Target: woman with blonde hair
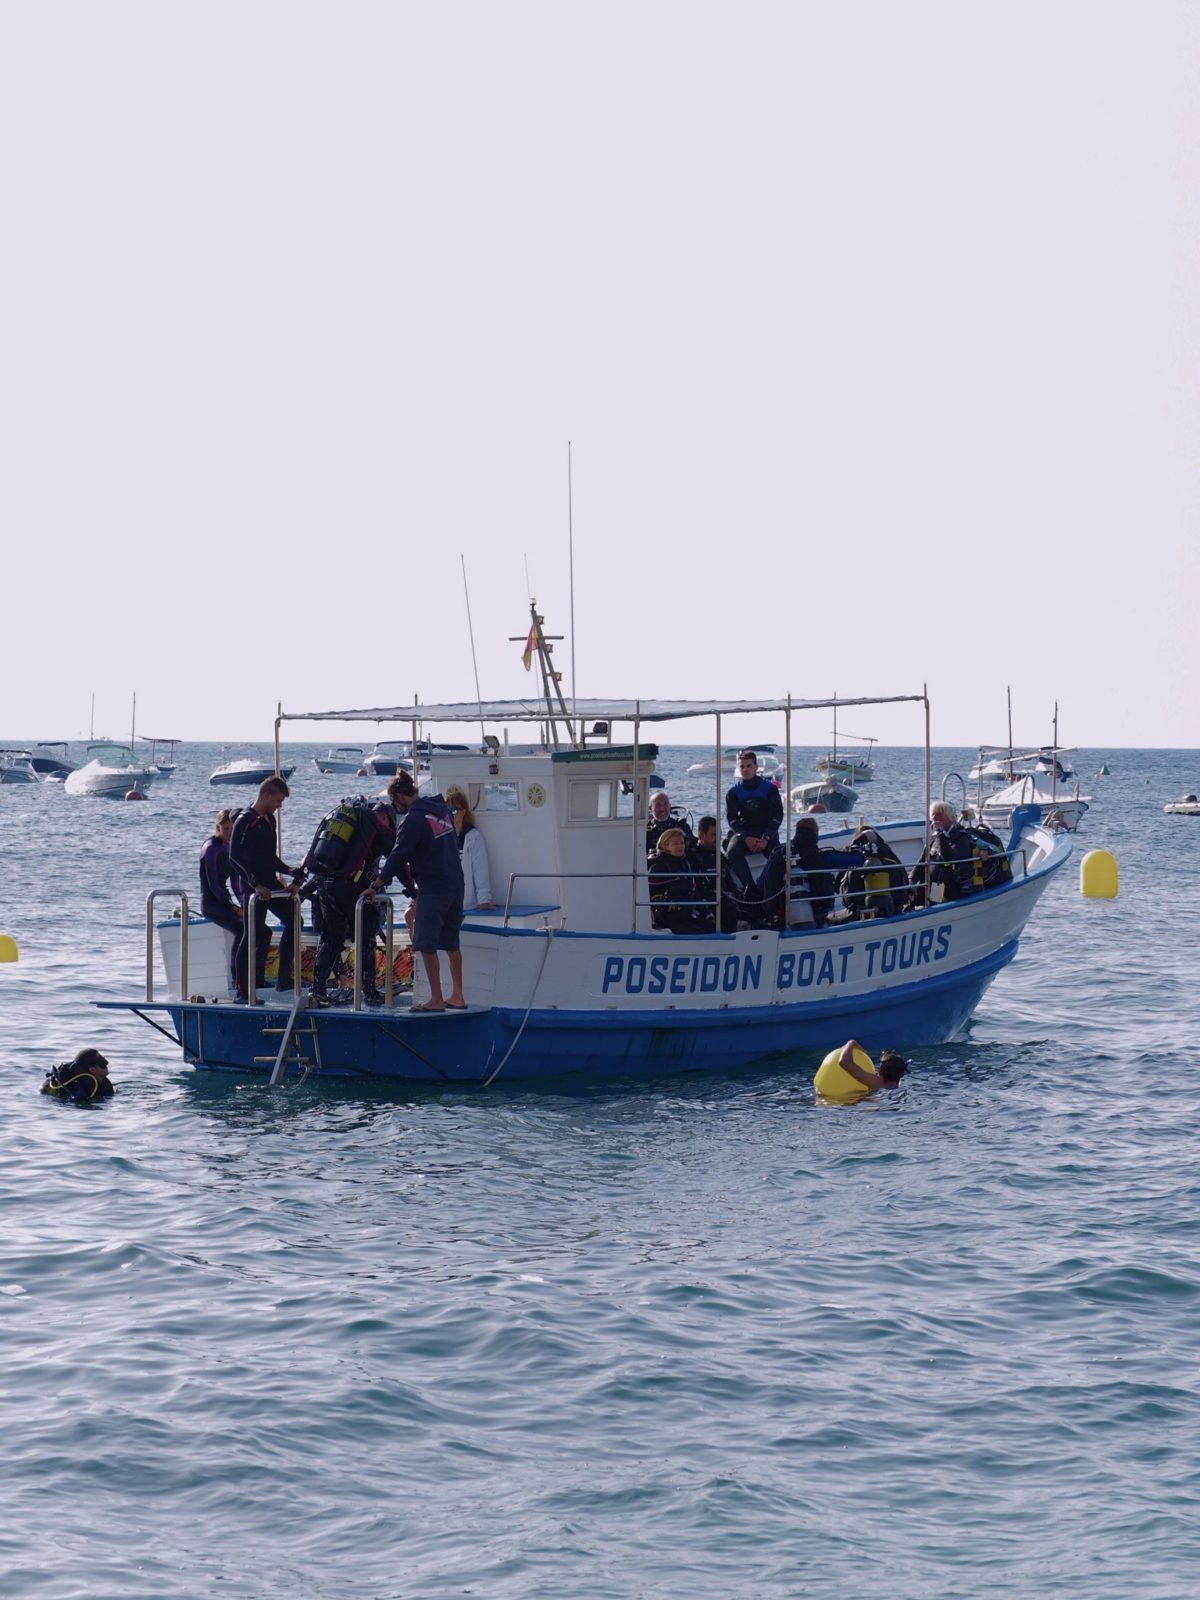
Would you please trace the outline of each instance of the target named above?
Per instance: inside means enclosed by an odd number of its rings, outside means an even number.
[[[453,815],[458,841],[464,884],[463,912],[494,907],[491,887],[486,844],[479,829],[467,795],[459,786],[452,786],[446,790],[444,798]]]

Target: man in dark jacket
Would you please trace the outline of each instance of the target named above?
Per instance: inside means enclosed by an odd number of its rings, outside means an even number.
[[[739,898],[744,894],[751,900],[758,900],[758,885],[747,859],[747,853],[759,853],[769,857],[779,844],[779,833],[783,820],[782,800],[778,787],[758,773],[757,755],[752,749],[745,749],[738,756],[739,782],[729,789],[726,798],[726,818],[732,833],[726,847],[726,858]]]
[[[412,945],[420,954],[431,994],[428,1002],[412,1007],[412,1011],[437,1012],[467,1009],[462,989],[462,961],[458,938],[463,914],[464,883],[452,813],[442,796],[419,797],[411,775],[402,771],[389,787],[389,796],[403,816],[393,847],[372,887],[379,892],[407,869],[415,880],[417,895]],[[451,978],[451,995],[444,999],[438,954],[446,950]]]
[[[819,825],[815,817],[805,815],[797,819],[791,845],[791,883],[787,893],[786,925],[792,927],[809,925],[824,926],[835,903],[836,871],[861,866],[864,857],[859,850],[841,850],[819,847]],[[771,857],[764,872],[762,883],[764,916],[774,925],[783,925],[786,852],[780,846]]]
[[[275,816],[290,793],[287,782],[277,775],[262,782],[254,804],[243,811],[234,824],[230,844],[230,860],[233,871],[241,878],[244,886],[242,934],[234,955],[237,977],[237,999],[248,999],[248,930],[253,912],[256,947],[256,987],[262,987],[270,938],[266,926],[267,911],[272,907],[271,895],[286,886],[290,898],[277,900],[273,907],[284,928],[276,988],[285,993],[294,988],[293,957],[300,922],[296,883],[301,871],[290,867],[278,856],[278,836]]]
[[[914,898],[919,904],[931,899],[954,901],[972,895],[980,885],[975,883],[975,844],[971,836],[960,824],[951,803],[938,799],[931,804],[929,815],[931,834],[927,860],[924,855],[913,869],[910,880],[915,891]],[[941,893],[937,897],[928,891],[931,885],[940,885]]]

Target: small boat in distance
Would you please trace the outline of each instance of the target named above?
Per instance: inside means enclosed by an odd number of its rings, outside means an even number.
[[[321,772],[327,774],[358,774],[363,770],[365,753],[362,746],[346,746],[332,747],[322,755],[312,757],[313,765]]]
[[[26,784],[39,782],[39,776],[32,763],[32,753],[28,750],[9,748],[0,748],[0,784]]]
[[[791,808],[793,812],[805,812],[817,809],[832,813],[846,813],[853,809],[858,799],[857,791],[846,781],[829,777],[794,786],[791,791]]]
[[[153,738],[146,736],[140,736],[142,742],[150,746],[148,761],[160,777],[167,778],[173,776],[177,769],[175,759],[175,747],[182,741],[177,738]]]
[[[248,755],[231,759],[214,770],[209,779],[210,785],[257,785],[276,775],[276,769],[273,761],[265,763],[259,758]],[[290,779],[296,770],[295,763],[281,766],[279,775],[286,780]]]
[[[30,758],[33,767],[43,781],[59,781],[65,778],[74,768],[69,756],[68,741],[40,741],[34,747]]]
[[[1200,798],[1194,793],[1189,793],[1179,800],[1167,803],[1164,807],[1165,814],[1200,816]]]
[[[1074,833],[1091,803],[1091,797],[1081,795],[1077,784],[1073,794],[1060,792],[1044,775],[1034,771],[1026,771],[1005,787],[983,798],[980,808],[981,819],[986,826],[1002,834],[1010,825],[1013,813],[1017,808],[1027,805],[1040,805],[1046,825]]]
[[[123,798],[131,790],[141,794],[159,774],[155,770],[137,759],[129,746],[106,741],[87,745],[87,761],[65,778],[64,786],[66,793],[81,797]]]

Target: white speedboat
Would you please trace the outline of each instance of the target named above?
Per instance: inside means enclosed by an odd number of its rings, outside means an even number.
[[[257,785],[276,774],[274,762],[263,763],[258,757],[245,756],[232,759],[218,767],[210,776],[209,782],[213,785]],[[294,764],[281,766],[279,775],[286,780],[291,778],[296,769]]]
[[[790,796],[792,811],[801,813],[817,810],[833,813],[847,813],[853,809],[858,800],[858,793],[850,783],[834,778],[829,777],[793,786]]]
[[[1009,826],[1013,812],[1018,806],[1034,804],[1041,807],[1043,818],[1049,825],[1068,832],[1075,832],[1091,803],[1091,797],[1081,795],[1077,784],[1073,793],[1059,791],[1045,775],[1030,771],[1023,774],[1012,783],[983,799],[980,808],[981,820],[990,828],[1002,834]]]
[[[757,758],[759,775],[781,787],[785,770],[777,755],[777,746],[773,744],[744,745],[725,748],[723,756],[728,765],[731,784],[737,783],[739,776],[737,759],[743,749],[753,750]],[[715,756],[709,755],[689,765],[686,772],[692,776],[715,774]]]
[[[1164,807],[1165,814],[1200,816],[1200,800],[1195,793],[1189,793],[1179,800],[1167,803]]]
[[[323,755],[313,757],[313,764],[324,774],[358,774],[364,771],[364,748],[357,746],[330,747]]]
[[[33,764],[30,750],[10,749],[0,749],[0,784],[26,784],[39,782],[39,775]]]
[[[86,750],[87,759],[83,765],[68,774],[64,783],[65,792],[76,796],[122,798],[130,792],[143,793],[158,775],[155,769],[138,760],[129,746],[108,742],[87,745]]]

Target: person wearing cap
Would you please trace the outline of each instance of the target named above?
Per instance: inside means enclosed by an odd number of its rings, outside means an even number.
[[[914,903],[923,903],[927,898],[953,902],[975,892],[975,847],[973,838],[959,822],[953,807],[949,802],[939,799],[931,803],[929,817],[932,832],[928,848],[910,874]],[[940,896],[928,892],[927,886],[940,886]]]
[[[898,1053],[887,1049],[882,1052],[877,1071],[873,1065],[870,1057],[857,1040],[851,1039],[840,1049],[827,1054],[814,1076],[814,1089],[820,1100],[835,1104],[852,1104],[883,1088],[897,1086],[908,1070],[908,1065]]]
[[[79,1051],[71,1062],[54,1067],[47,1073],[41,1092],[75,1104],[91,1104],[110,1097],[116,1092],[108,1076],[108,1060],[95,1048],[84,1048]]]

